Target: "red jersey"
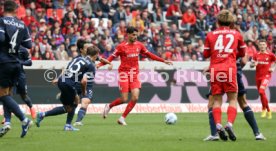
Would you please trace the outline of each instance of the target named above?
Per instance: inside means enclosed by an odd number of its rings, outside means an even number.
[[[176,12],[180,11],[178,10],[179,8],[179,6],[172,4],[172,6],[171,4],[167,10],[166,15],[166,17],[173,16],[173,11]]]
[[[272,66],[270,65],[276,61],[275,55],[273,53],[269,52],[265,52],[263,53],[259,52],[255,54],[253,58],[256,62],[257,60],[256,73],[256,79],[270,78],[271,76],[271,71],[270,73],[269,68]]]
[[[208,33],[206,39],[204,47],[204,51],[203,54],[205,58],[207,58],[211,57],[210,64],[210,68],[214,69],[214,71],[228,71],[230,67],[231,68],[236,72],[236,59],[237,51],[242,58],[245,54],[245,52],[246,44],[244,43],[242,35],[237,31],[228,27],[220,27],[214,31]]]
[[[119,57],[120,55],[121,63],[119,68],[119,72],[125,72],[134,71],[137,73],[139,73],[139,62],[138,64],[139,59],[139,55],[142,54],[152,59],[157,61],[164,62],[165,60],[149,52],[144,45],[140,42],[137,41],[133,43],[124,42],[120,43],[116,48],[113,54],[107,60],[111,61],[110,62],[115,58]]]

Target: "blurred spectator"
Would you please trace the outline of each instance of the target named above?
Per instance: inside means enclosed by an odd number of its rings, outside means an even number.
[[[201,55],[206,32],[216,29],[216,16],[222,9],[228,9],[236,15],[237,19],[235,26],[239,30],[244,37],[245,41],[248,41],[249,55],[254,54],[258,39],[266,39],[268,48],[274,52],[276,51],[276,45],[275,41],[276,37],[276,2],[269,0],[197,0],[131,0],[64,0],[20,0],[19,5],[18,18],[22,19],[26,24],[30,31],[31,37],[33,41],[33,46],[31,53],[33,59],[63,60],[70,59],[78,55],[76,48],[76,42],[79,38],[83,38],[95,45],[101,47],[101,55],[108,57],[116,46],[127,38],[126,27],[132,25],[138,28],[138,34],[139,40],[143,41],[149,50],[160,56],[173,60],[179,60],[188,61],[193,60],[202,61]],[[0,1],[0,16],[3,8],[2,1]],[[153,8],[148,9],[145,4],[153,5]],[[185,27],[179,26],[183,18]],[[163,21],[167,19],[170,21]]]
[[[191,29],[195,24],[197,19],[196,18],[196,17],[191,8],[190,7],[187,11],[187,12],[184,13],[182,17],[182,26],[188,30],[192,30]]]
[[[173,21],[174,24],[178,24],[178,19],[181,18],[182,14],[181,10],[179,6],[180,6],[180,0],[174,0],[174,3],[169,6],[166,13],[166,18]]]
[[[253,41],[249,40],[247,42],[247,51],[246,49],[247,55],[249,60],[251,60],[256,53],[257,53],[257,49],[256,48],[253,44]]]
[[[205,19],[204,21],[204,15],[203,13],[199,13],[199,17],[196,21],[195,28],[194,30],[195,34],[201,37],[201,39],[205,40],[205,36],[207,31],[207,24]]]
[[[59,48],[57,50],[55,55],[57,60],[68,60],[69,59],[68,56],[67,52],[65,50],[65,45],[63,44],[61,44]]]

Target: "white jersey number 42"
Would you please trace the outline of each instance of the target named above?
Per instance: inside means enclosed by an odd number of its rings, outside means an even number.
[[[223,52],[223,51],[228,53],[232,53],[233,52],[233,48],[232,50],[231,47],[234,41],[234,36],[232,34],[228,34],[224,36],[228,39],[229,39],[229,41],[226,46],[222,45],[225,43],[223,43],[224,35],[219,35],[215,43],[215,45],[214,49],[219,51],[219,53]]]

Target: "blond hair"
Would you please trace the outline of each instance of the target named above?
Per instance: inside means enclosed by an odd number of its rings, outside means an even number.
[[[236,19],[234,15],[228,10],[224,10],[220,11],[220,12],[217,17],[218,24],[222,26],[229,26],[233,23],[234,23]]]

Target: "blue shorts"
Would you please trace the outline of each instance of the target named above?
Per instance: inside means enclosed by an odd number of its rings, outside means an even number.
[[[82,94],[82,90],[81,85],[82,84],[78,83],[76,85],[77,94],[80,96],[81,100],[83,98],[87,98],[91,100],[92,102],[93,97],[93,93],[94,95],[93,90],[93,84],[91,83],[87,83],[86,94],[84,97]]]
[[[246,90],[243,83],[242,78],[242,72],[240,71],[238,71],[237,76],[238,91],[238,96],[244,96],[242,95],[246,94]],[[206,96],[208,99],[211,94],[211,89],[210,89],[208,94],[206,94]]]
[[[0,87],[2,88],[6,88],[15,86],[18,80],[19,75],[21,68],[21,67],[20,63],[12,62],[14,63],[0,63]]]
[[[59,78],[58,83],[58,88],[59,88],[61,92],[60,101],[61,101],[63,105],[68,105],[73,106],[77,105],[75,104],[75,100],[77,93],[75,87],[75,82],[70,79],[65,79],[65,81],[62,81],[62,78]]]
[[[243,83],[242,78],[242,72],[239,72],[238,70],[237,77],[238,91],[238,96],[244,96],[242,95],[246,94],[246,90]]]
[[[14,93],[19,94],[27,94],[27,89],[26,78],[25,73],[21,71],[19,75],[18,81],[14,89]]]

